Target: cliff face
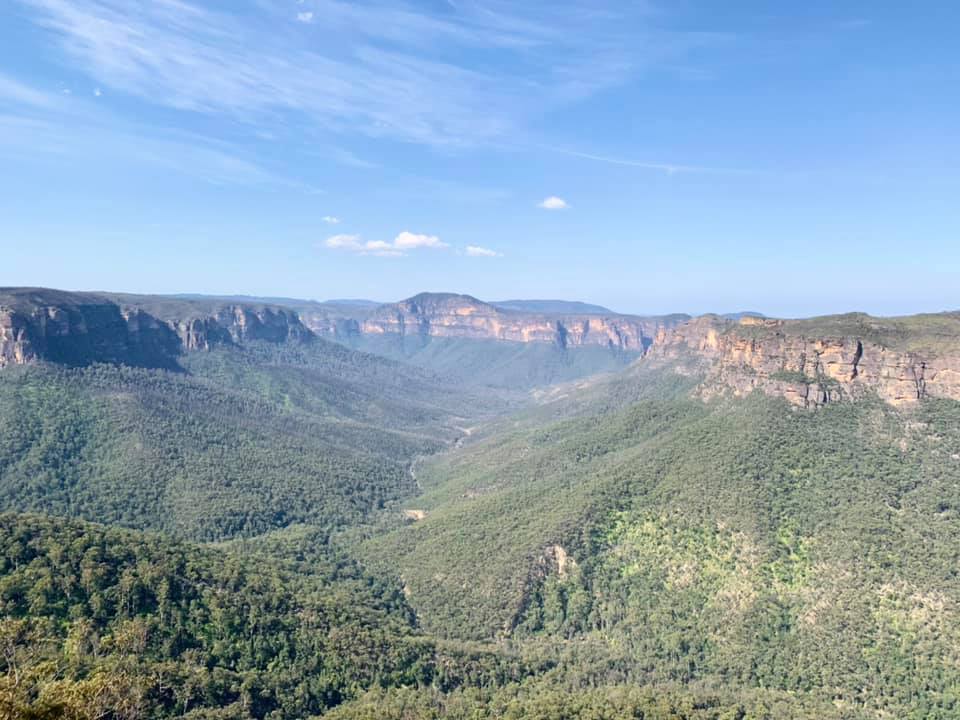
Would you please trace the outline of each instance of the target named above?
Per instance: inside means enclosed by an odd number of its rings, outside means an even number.
[[[103,295],[17,288],[0,290],[0,367],[44,360],[70,365],[81,365],[97,362],[121,363],[138,366],[175,368],[180,352],[211,348],[219,344],[232,344],[252,340],[276,342],[308,340],[312,335],[291,309],[164,300],[160,302],[148,297]]]
[[[695,370],[706,374],[698,392],[706,398],[725,393],[741,395],[757,390],[784,398],[798,406],[815,407],[875,391],[884,400],[895,405],[910,404],[927,397],[960,399],[960,316],[942,315],[927,323],[923,317],[885,321],[864,316],[843,316],[816,321],[791,321],[744,318],[737,323],[708,315],[659,333],[647,359],[680,361],[680,369]]]
[[[650,344],[657,330],[663,327],[671,327],[685,318],[679,315],[662,318],[647,318],[613,314],[564,314],[536,313],[499,308],[471,297],[462,295],[425,293],[403,301],[357,312],[339,314],[334,310],[319,310],[303,313],[306,324],[318,334],[340,337],[352,334],[439,337],[505,341],[525,343],[550,343],[562,348],[592,345],[642,353]]]
[[[177,335],[185,350],[206,350],[218,344],[241,344],[247,341],[260,340],[276,343],[291,341],[304,342],[313,335],[302,323],[294,311],[282,308],[253,308],[237,305],[228,305],[215,310],[209,315],[169,320],[168,325]]]

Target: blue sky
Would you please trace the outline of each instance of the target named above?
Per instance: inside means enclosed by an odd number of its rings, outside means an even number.
[[[398,299],[423,290],[451,290],[486,298],[553,297],[594,301],[628,312],[758,310],[787,317],[856,310],[886,315],[960,308],[960,49],[956,42],[960,6],[951,2],[647,2],[460,0],[300,0],[5,0],[0,15],[0,285],[41,285],[76,289]]]

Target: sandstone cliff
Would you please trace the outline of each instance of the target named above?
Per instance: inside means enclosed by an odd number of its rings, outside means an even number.
[[[334,306],[319,306],[303,312],[304,323],[319,335],[342,337],[352,335],[385,335],[460,338],[528,343],[550,343],[562,348],[584,346],[599,346],[642,353],[652,342],[657,331],[685,320],[687,316],[643,317],[614,314],[557,314],[520,311],[495,306],[465,295],[434,293],[424,293],[403,301],[371,308],[338,308]]]
[[[676,361],[681,371],[699,371],[706,376],[698,391],[704,398],[726,393],[741,395],[757,390],[782,397],[799,406],[812,407],[859,396],[870,390],[894,405],[914,403],[926,397],[960,398],[960,314],[946,314],[884,319],[858,314],[801,320],[774,320],[746,317],[737,322],[713,316],[700,317],[675,328],[660,330],[647,361]]]
[[[94,362],[109,362],[151,367],[177,367],[176,358],[181,352],[209,348],[219,344],[233,344],[253,340],[280,342],[288,340],[307,341],[312,335],[292,310],[255,304],[248,305],[153,298],[146,296],[112,295],[93,293],[73,293],[42,289],[0,289],[0,367],[44,360],[70,365],[82,365]]]

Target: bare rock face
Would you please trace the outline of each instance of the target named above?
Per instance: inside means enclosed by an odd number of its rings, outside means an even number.
[[[248,341],[261,340],[276,343],[307,340],[312,334],[301,322],[294,311],[281,308],[251,308],[238,305],[229,305],[216,309],[211,315],[190,317],[168,321],[170,326],[180,339],[185,350],[207,350],[216,345],[229,344],[241,344]]]
[[[885,320],[859,316],[795,321],[743,318],[738,323],[707,315],[658,334],[648,359],[653,362],[667,360],[677,361],[682,372],[695,370],[706,374],[698,392],[705,398],[726,393],[741,395],[757,390],[785,398],[797,406],[812,407],[855,397],[871,390],[893,405],[910,404],[927,397],[960,399],[960,316],[947,315]],[[929,332],[932,323],[938,332]]]
[[[81,365],[93,362],[111,362],[162,367],[173,367],[177,344],[177,338],[166,325],[141,312],[126,312],[116,305],[105,301],[91,300],[80,304],[68,303],[52,305],[45,304],[12,306],[0,303],[0,367],[12,364],[25,364],[43,359],[69,365]]]
[[[24,364],[44,360],[69,365],[83,365],[95,362],[119,363],[146,367],[177,368],[177,355],[186,351],[205,350],[218,345],[260,340],[276,343],[290,341],[304,342],[313,337],[292,310],[256,305],[196,303],[135,296],[113,296],[88,293],[70,293],[40,289],[0,289],[0,368],[13,364]]]
[[[499,308],[466,295],[424,293],[400,302],[369,309],[356,316],[347,318],[328,311],[317,311],[305,315],[305,323],[318,334],[339,336],[353,334],[462,338],[527,343],[549,343],[563,348],[593,345],[642,353],[650,344],[658,328],[671,326],[686,318],[649,318],[612,314],[563,314],[535,313]]]
[[[13,364],[25,364],[38,358],[38,351],[34,344],[25,319],[4,308],[0,308],[0,368]]]

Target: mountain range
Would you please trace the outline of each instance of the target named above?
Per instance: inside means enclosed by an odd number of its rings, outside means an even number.
[[[641,317],[559,300],[489,303],[460,294],[424,293],[396,303],[74,292],[4,287],[0,299],[0,716],[16,718],[542,718],[744,719],[749,718],[954,718],[960,699],[960,312],[883,319],[857,313],[796,320],[754,314]]]

